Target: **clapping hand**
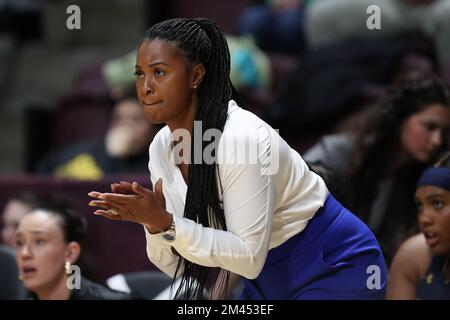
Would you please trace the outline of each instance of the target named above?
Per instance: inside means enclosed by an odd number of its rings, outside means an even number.
[[[112,193],[101,193],[94,190],[87,195],[97,199],[90,202],[89,205],[100,208],[93,213],[112,220],[129,221],[145,225],[151,233],[156,233],[168,229],[172,221],[172,215],[165,210],[165,199],[162,187],[162,181],[160,178],[155,185],[154,192],[148,189],[143,187],[136,182],[131,183],[125,182],[115,183],[111,185]]]

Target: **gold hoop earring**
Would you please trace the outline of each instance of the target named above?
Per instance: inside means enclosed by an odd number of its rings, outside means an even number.
[[[67,260],[65,263],[64,267],[65,269],[66,274],[70,274],[70,269],[71,265],[70,261]]]

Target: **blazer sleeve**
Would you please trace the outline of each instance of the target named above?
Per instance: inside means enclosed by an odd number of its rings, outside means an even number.
[[[175,271],[180,257],[176,255],[172,252],[172,244],[167,242],[161,235],[160,233],[152,234],[144,227],[146,239],[146,250],[148,258],[155,266],[168,275],[173,278],[175,274]],[[161,150],[158,150],[158,140],[154,139],[149,149],[150,157],[149,164],[149,168],[152,185],[154,186],[159,177],[154,166],[158,167],[158,163],[157,158],[160,154]],[[183,272],[181,268],[179,272]]]

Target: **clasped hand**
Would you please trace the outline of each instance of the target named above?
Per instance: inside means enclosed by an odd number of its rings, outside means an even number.
[[[89,205],[100,208],[93,213],[113,220],[129,221],[145,225],[151,233],[155,233],[160,232],[169,228],[172,221],[172,215],[167,213],[165,205],[165,198],[163,194],[162,181],[160,178],[155,185],[154,192],[141,186],[136,182],[131,183],[127,182],[113,183],[111,186],[112,193],[102,193],[95,191],[89,192],[88,195],[98,200],[89,201]]]

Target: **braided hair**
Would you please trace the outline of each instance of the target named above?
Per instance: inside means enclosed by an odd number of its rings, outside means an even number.
[[[242,105],[230,80],[230,58],[229,49],[224,35],[217,25],[205,18],[179,18],[164,21],[154,25],[147,30],[141,43],[155,39],[173,42],[185,57],[189,66],[199,63],[204,65],[206,72],[198,90],[198,106],[195,121],[201,121],[203,130],[214,129],[223,131],[227,117],[228,103],[231,98]],[[200,164],[191,160],[195,152],[194,147],[198,144],[192,143],[188,174],[188,185],[184,216],[205,226],[226,230],[226,221],[220,198],[216,176],[217,164],[206,164],[203,158]],[[213,273],[211,268],[193,263],[180,256],[174,279],[177,277],[178,273],[182,270],[181,284],[176,293],[176,298],[189,299],[201,299],[204,289],[211,279]],[[220,272],[220,289],[222,293],[226,291],[229,277],[229,271]],[[207,144],[200,138],[201,142],[202,154]],[[195,130],[191,141],[196,141]]]

